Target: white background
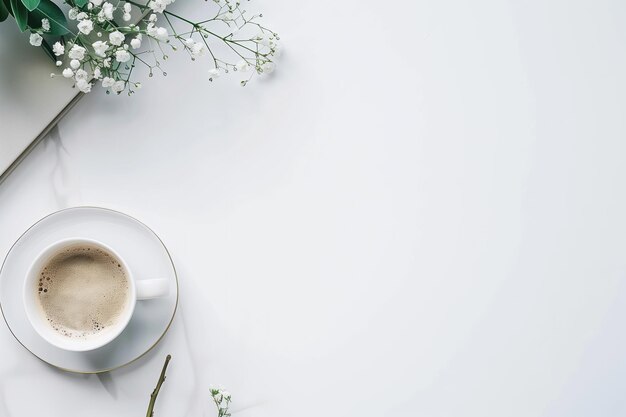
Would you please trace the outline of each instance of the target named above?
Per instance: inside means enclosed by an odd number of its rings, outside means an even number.
[[[157,350],[137,364],[105,376],[78,377],[57,372],[25,353],[3,326],[0,332],[0,416],[141,416],[165,354],[173,353],[170,375],[160,397],[156,416],[214,416],[206,390],[209,384],[222,384],[233,393],[235,416],[609,416],[626,414],[626,337],[623,324],[626,313],[626,118],[626,3],[620,0],[578,1],[329,1],[258,0],[248,6],[263,10],[267,24],[280,32],[286,50],[275,76],[239,88],[236,77],[208,83],[208,63],[192,63],[181,53],[168,60],[167,77],[147,80],[134,98],[106,96],[101,90],[84,99],[60,124],[60,137],[52,134],[0,188],[0,251],[4,253],[25,228],[48,212],[74,205],[98,205],[125,211],[150,225],[169,246],[181,275],[181,310],[170,335]],[[179,10],[203,11],[204,1],[175,4]]]

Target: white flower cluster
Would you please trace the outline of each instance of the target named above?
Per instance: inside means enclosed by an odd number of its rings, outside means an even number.
[[[148,7],[155,13],[163,13],[168,5],[169,5],[175,1],[173,0],[152,0],[148,3]]]
[[[241,81],[244,86],[254,74],[268,74],[274,71],[275,60],[278,56],[278,35],[256,21],[261,15],[247,17],[241,8],[239,0],[213,0],[219,9],[213,18],[195,23],[166,9],[176,0],[149,0],[145,5],[128,0],[90,0],[85,6],[71,8],[68,13],[69,20],[75,22],[70,25],[75,28],[71,35],[45,45],[49,54],[57,58],[56,65],[61,68],[61,76],[73,80],[75,88],[87,94],[98,83],[109,92],[119,94],[127,90],[130,95],[142,85],[130,79],[136,64],[148,66],[152,77],[154,69],[167,76],[161,68],[159,58],[168,59],[162,45],[178,50],[174,42],[180,44],[193,60],[206,55],[213,64],[213,68],[209,69],[209,80],[213,81],[223,73],[234,72],[240,73],[248,78]],[[30,44],[42,47],[43,37],[50,29],[50,21],[43,18],[41,28],[30,35]],[[221,42],[236,60],[234,62],[219,58],[212,49],[209,41]],[[221,25],[227,29],[226,34],[217,29],[205,27],[209,23]],[[133,13],[140,17],[138,23],[120,24],[120,20],[130,23]],[[164,16],[165,26],[158,26],[159,16]],[[181,30],[180,25],[188,25],[189,30]],[[178,26],[173,25],[172,20],[179,22]],[[143,48],[146,43],[149,49]]]
[[[43,40],[42,33],[49,32],[51,27],[49,19],[45,18],[44,17],[41,21],[41,29],[32,33],[31,34],[29,40],[30,44],[38,47],[42,45]]]
[[[144,30],[138,25],[132,25],[122,28],[114,23],[114,14],[119,8],[122,12],[122,20],[127,21],[131,20],[132,4],[121,2],[117,5],[103,0],[90,0],[86,11],[73,7],[68,14],[69,19],[77,21],[76,27],[79,33],[74,39],[65,44],[58,41],[53,44],[52,51],[60,59],[65,59],[68,66],[62,70],[63,77],[73,79],[77,89],[85,93],[89,93],[93,85],[100,82],[101,86],[117,94],[123,92],[129,82],[129,78],[124,77],[120,67],[127,64],[137,56],[133,51],[141,48],[144,34],[155,39],[160,42],[167,42],[169,37],[167,28],[156,26],[157,18],[156,14],[150,15]],[[165,6],[171,4],[174,0],[154,0],[162,3],[161,11],[165,10]],[[32,39],[33,33],[30,43],[37,46],[41,44],[41,39]],[[97,31],[96,37],[101,39],[94,41],[92,32]],[[59,60],[56,65],[62,66],[63,62]],[[140,84],[136,83],[135,87],[139,88]],[[92,35],[91,40],[87,35]]]

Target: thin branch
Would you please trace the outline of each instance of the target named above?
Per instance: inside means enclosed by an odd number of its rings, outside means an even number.
[[[150,400],[146,415],[146,417],[154,417],[154,411],[153,411],[156,401],[158,395],[162,385],[166,378],[166,370],[171,359],[171,355],[168,354],[166,358],[159,378],[157,384],[155,388],[150,396]]]

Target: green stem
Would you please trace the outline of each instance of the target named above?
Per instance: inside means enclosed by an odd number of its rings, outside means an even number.
[[[146,415],[146,417],[154,417],[154,411],[153,411],[156,401],[158,395],[162,385],[166,378],[165,373],[172,356],[168,354],[166,358],[159,378],[157,384],[155,388],[150,396],[150,400]]]

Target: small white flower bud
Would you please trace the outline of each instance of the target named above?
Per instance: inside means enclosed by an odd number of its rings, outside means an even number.
[[[240,60],[235,66],[238,71],[244,72],[248,71],[250,66],[249,65],[245,60]]]
[[[208,70],[210,78],[213,79],[219,78],[220,74],[220,70],[217,68],[213,68],[213,69]]]
[[[265,62],[261,67],[263,72],[267,74],[271,73],[273,72],[275,68],[275,64],[272,62]]]

